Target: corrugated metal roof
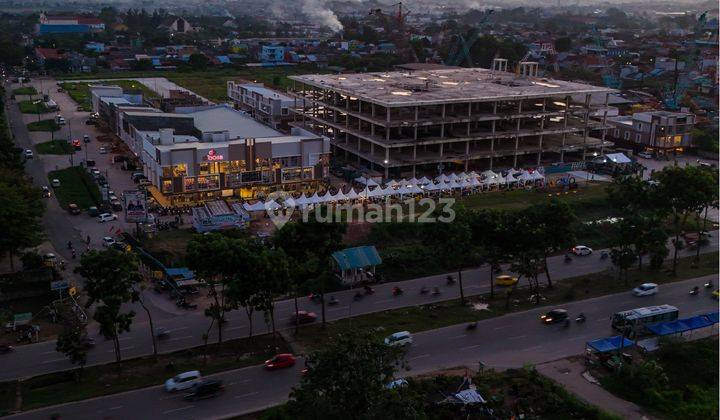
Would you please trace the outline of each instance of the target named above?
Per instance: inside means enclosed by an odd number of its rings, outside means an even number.
[[[363,246],[359,247],[349,248],[343,250],[334,252],[332,255],[341,270],[346,270],[378,265],[382,263],[382,261],[375,247],[373,246]]]

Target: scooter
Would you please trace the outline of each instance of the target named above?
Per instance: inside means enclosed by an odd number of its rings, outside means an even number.
[[[456,282],[453,276],[447,276],[447,285],[452,285]]]
[[[375,292],[373,288],[369,286],[365,286],[364,289],[364,293],[367,295],[371,295]]]
[[[600,255],[600,258],[603,260],[608,258],[609,257],[609,253],[606,251],[602,251]]]
[[[329,305],[335,305],[339,303],[339,302],[340,301],[333,296],[329,299],[328,304]]]
[[[578,315],[575,320],[577,324],[578,323],[584,323],[586,320],[586,318],[584,314],[582,313]]]
[[[440,291],[438,287],[434,287],[433,290],[432,295],[435,295],[436,296],[440,294]]]
[[[420,294],[424,295],[428,293],[429,291],[429,289],[427,287],[423,286],[420,290]]]
[[[466,326],[466,330],[475,330],[477,327],[477,321],[473,321],[475,322],[470,323]]]
[[[710,280],[704,284],[704,288],[708,289],[713,287],[713,282]]]
[[[364,295],[360,292],[356,292],[354,296],[353,295],[353,299],[354,301],[358,301],[362,299],[363,299]]]
[[[699,288],[698,286],[694,286],[689,293],[691,295],[697,295],[699,292]]]
[[[392,291],[392,295],[394,296],[398,296],[403,294],[403,290],[402,289],[398,287],[394,287]]]

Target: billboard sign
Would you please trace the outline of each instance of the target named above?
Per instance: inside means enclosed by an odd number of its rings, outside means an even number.
[[[144,191],[139,191],[136,190],[132,191],[125,191],[124,194],[125,213],[126,221],[131,222],[144,222],[147,218],[147,210],[146,195]]]

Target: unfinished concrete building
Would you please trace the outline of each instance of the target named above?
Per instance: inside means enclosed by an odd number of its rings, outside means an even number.
[[[326,75],[306,75],[290,76],[294,83],[295,101],[295,124],[330,138],[334,157],[377,172],[386,177],[443,171],[499,169],[514,167],[535,167],[552,163],[582,161],[611,144],[604,140],[607,109],[607,95],[614,90],[590,85],[536,77],[536,63],[522,63],[519,73],[507,72],[507,60],[496,59],[492,69],[474,68],[454,68],[405,72]],[[602,97],[601,106],[590,105],[597,102],[596,94]],[[600,118],[590,119],[591,114]]]

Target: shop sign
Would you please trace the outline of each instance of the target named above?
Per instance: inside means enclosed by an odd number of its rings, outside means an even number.
[[[216,149],[210,149],[205,157],[205,160],[210,161],[220,161],[224,159],[224,157],[222,154],[218,154],[215,150]]]

